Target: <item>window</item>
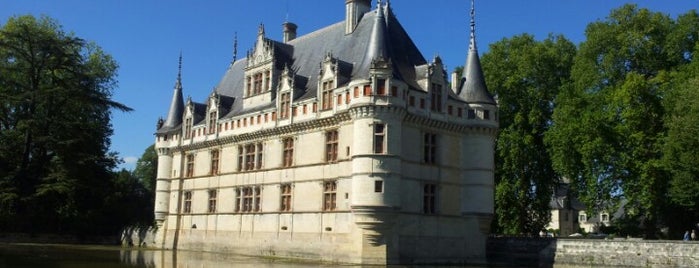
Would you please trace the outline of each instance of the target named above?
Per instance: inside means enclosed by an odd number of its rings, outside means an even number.
[[[262,143],[258,143],[257,146],[257,152],[256,163],[256,167],[257,169],[261,169],[262,167],[263,161],[263,145]]]
[[[356,98],[360,97],[359,96],[359,89],[358,87],[354,87],[353,93],[353,97]]]
[[[217,175],[219,172],[219,150],[212,150],[211,153],[211,159],[210,174],[213,175]]]
[[[260,211],[261,203],[261,187],[256,186],[254,187],[244,187],[236,189],[235,212],[255,212]]]
[[[326,181],[328,182],[324,182],[324,188],[323,203],[324,201],[323,210],[326,211],[332,211],[336,209],[336,194],[337,186],[335,181]]]
[[[377,87],[376,85],[377,91],[377,95],[386,95],[386,89],[385,85],[386,81],[385,79],[377,79]]]
[[[192,130],[191,132],[192,126],[192,118],[186,118],[185,121],[185,131],[184,135],[186,139],[190,138],[192,135]]]
[[[243,163],[244,155],[244,150],[243,146],[238,146],[238,162],[237,169],[238,171],[242,171],[243,169],[244,161]]]
[[[415,105],[415,97],[413,96],[409,96],[409,105],[412,107],[416,106]]]
[[[475,119],[475,110],[473,109],[468,109],[467,114],[467,119]]]
[[[425,108],[425,102],[424,98],[420,98],[420,108],[423,109]]]
[[[186,177],[192,177],[194,174],[194,154],[188,154],[186,157]]]
[[[322,110],[332,109],[332,94],[333,82],[334,81],[330,80],[322,83]]]
[[[209,114],[209,123],[208,127],[209,129],[209,134],[211,134],[215,133],[216,128],[217,112],[214,111]]]
[[[334,130],[326,132],[326,162],[330,162],[337,161],[338,151],[338,132],[337,130]]]
[[[253,82],[254,90],[254,94],[258,94],[262,93],[262,82],[263,74],[261,73],[257,73],[253,75],[254,79],[254,84]]]
[[[423,213],[428,214],[435,214],[436,212],[435,208],[436,192],[436,185],[434,184],[426,184],[424,185],[423,206]]]
[[[246,91],[247,92],[246,96],[251,96],[252,94],[252,78],[249,76],[247,76]]]
[[[431,164],[436,164],[436,149],[437,151],[436,136],[438,135],[431,133],[425,133],[424,136],[424,163]]]
[[[265,73],[265,80],[264,90],[267,91],[270,89],[271,73],[268,69]]]
[[[281,185],[281,198],[280,211],[291,211],[291,188],[292,190],[291,184],[285,184]]]
[[[603,213],[602,212],[601,217],[602,222],[606,222],[609,221],[609,215],[605,213]]]
[[[442,85],[434,83],[432,83],[431,100],[431,109],[432,111],[441,112],[442,110]]]
[[[208,205],[208,212],[211,213],[215,213],[216,211],[216,204],[217,194],[217,190],[209,190],[208,192],[209,196]]]
[[[580,214],[579,217],[578,221],[583,223],[587,221],[587,219],[586,214]]]
[[[383,181],[377,180],[376,182],[375,180],[374,191],[377,193],[382,193],[383,191]]]
[[[371,85],[364,85],[363,92],[364,96],[368,96],[372,95],[372,92]]]
[[[280,119],[285,119],[289,117],[290,103],[290,94],[288,91],[287,93],[283,93],[281,94],[280,107]],[[273,113],[273,120],[275,120],[275,117]]]
[[[243,212],[250,212],[252,211],[253,193],[253,188],[251,187],[246,187],[242,189],[242,203],[243,205],[240,211]]]
[[[245,146],[245,170],[253,170],[255,167],[255,144],[249,144]]]
[[[483,113],[483,119],[488,120],[490,119],[490,115],[489,110],[484,110]]]
[[[463,110],[462,108],[458,108],[457,111],[458,117],[462,117],[463,115]]]
[[[253,188],[254,194],[253,206],[253,210],[254,212],[258,212],[261,211],[261,188],[258,186]]]
[[[375,124],[374,127],[374,153],[380,154],[385,153],[385,124]]]
[[[283,141],[283,164],[282,162],[283,167],[289,167],[293,165],[293,155],[294,143],[293,138],[285,138]]]
[[[392,86],[391,89],[391,96],[396,97],[398,96],[398,91],[396,86]]]
[[[191,206],[192,192],[190,191],[186,191],[185,190],[184,195],[183,213],[191,213]]]

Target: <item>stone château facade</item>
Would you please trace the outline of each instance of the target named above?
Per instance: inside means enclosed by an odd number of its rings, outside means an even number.
[[[480,262],[485,260],[485,243],[493,213],[494,140],[498,127],[496,102],[486,88],[475,44],[473,19],[471,27],[471,41],[462,78],[452,75],[452,84],[439,56],[427,62],[394,15],[388,2],[372,9],[370,0],[345,0],[346,16],[345,20],[296,38],[296,25],[288,22],[283,25],[283,41],[268,39],[264,27],[260,25],[255,45],[243,59],[234,59],[218,85],[203,104],[183,99],[179,73],[167,119],[159,121],[156,137],[158,163],[155,217],[158,226],[156,246],[164,248],[231,252],[365,264],[456,262]]]

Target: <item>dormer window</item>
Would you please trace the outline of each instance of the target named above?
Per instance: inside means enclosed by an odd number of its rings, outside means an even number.
[[[282,93],[280,97],[280,109],[279,116],[280,114],[280,119],[287,119],[289,116],[290,104],[290,92],[285,92],[287,93]]]
[[[217,112],[215,111],[213,111],[209,113],[209,123],[208,127],[209,131],[209,134],[211,134],[215,133],[216,129],[217,117]]]
[[[333,98],[332,97],[332,90],[334,87],[334,81],[332,80],[327,80],[322,83],[322,93],[321,91],[322,97],[322,110],[332,109],[332,103]]]
[[[192,130],[192,118],[190,117],[185,119],[184,127],[185,134],[184,132],[185,138],[186,139],[187,139],[191,138]]]
[[[377,86],[376,84],[377,93],[375,94],[380,95],[386,95],[386,88],[385,83],[386,85],[386,80],[384,79],[377,79]]]
[[[431,98],[431,110],[437,112],[442,112],[442,84],[432,83]]]

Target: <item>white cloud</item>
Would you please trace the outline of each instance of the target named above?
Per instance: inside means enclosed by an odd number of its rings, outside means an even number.
[[[138,157],[132,156],[127,156],[122,159],[123,160],[125,165],[135,165],[137,163],[138,159]]]

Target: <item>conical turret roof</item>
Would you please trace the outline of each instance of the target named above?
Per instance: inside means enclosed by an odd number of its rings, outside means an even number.
[[[184,103],[182,89],[181,77],[182,57],[181,53],[179,59],[178,73],[177,78],[175,83],[173,95],[168,114],[166,119],[162,126],[158,129],[158,133],[171,131],[181,125],[184,108]]]
[[[461,81],[462,81],[459,92],[459,96],[464,100],[471,103],[497,104],[489,92],[486,85],[476,45],[475,34],[475,12],[474,3],[472,0],[471,17],[471,25],[469,49]]]

